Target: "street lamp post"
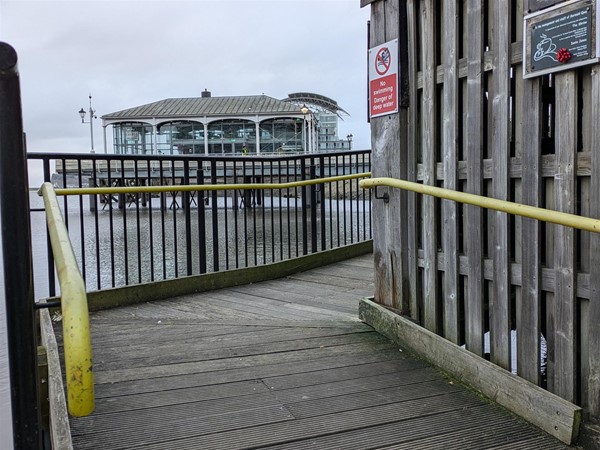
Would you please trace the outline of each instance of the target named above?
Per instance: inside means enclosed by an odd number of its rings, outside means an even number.
[[[91,101],[92,97],[90,93],[89,98],[89,122],[85,122],[85,118],[86,112],[83,108],[83,107],[79,110],[79,114],[83,123],[89,123],[90,125],[91,152],[92,154],[95,153],[94,148],[93,125],[93,120],[97,118],[95,115],[95,112],[92,107],[92,103]]]
[[[346,138],[347,138],[349,149],[350,151],[352,148],[352,142],[353,136],[350,132],[350,134],[348,134]]]
[[[308,128],[307,115],[310,111],[308,107],[304,104],[301,108],[300,110],[303,115],[303,131],[302,135],[303,141],[303,147],[304,153],[307,153],[307,149],[309,141],[309,132]]]

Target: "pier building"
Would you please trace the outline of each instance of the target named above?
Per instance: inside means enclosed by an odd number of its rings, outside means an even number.
[[[161,155],[200,154],[248,154],[313,153],[319,151],[351,149],[351,134],[345,139],[338,138],[338,119],[347,114],[333,99],[314,93],[293,93],[281,101],[266,95],[212,97],[210,90],[204,90],[198,98],[170,98],[101,116],[104,135],[104,151],[108,154],[107,127],[112,126],[114,154],[154,154]]]

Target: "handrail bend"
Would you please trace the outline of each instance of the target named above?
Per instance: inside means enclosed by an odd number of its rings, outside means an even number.
[[[58,203],[56,195],[51,183],[45,182],[37,193],[44,199],[48,228],[61,291],[61,304],[66,375],[69,413],[77,418],[91,414],[94,409],[94,388],[89,317],[85,285],[76,261],[67,230]]]
[[[472,194],[393,178],[379,177],[359,181],[359,187],[364,188],[376,188],[381,185],[401,189],[467,204],[534,219],[596,233],[600,233],[600,220],[552,210]]]

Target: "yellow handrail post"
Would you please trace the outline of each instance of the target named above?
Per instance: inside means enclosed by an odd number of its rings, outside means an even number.
[[[60,286],[65,363],[69,413],[77,418],[91,414],[94,408],[94,387],[89,317],[85,285],[77,264],[76,260],[57,200],[56,195],[51,183],[44,183],[37,194],[43,196],[50,239]]]

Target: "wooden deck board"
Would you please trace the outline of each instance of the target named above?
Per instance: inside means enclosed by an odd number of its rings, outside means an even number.
[[[217,370],[213,372],[203,372],[172,376],[136,379],[117,383],[97,383],[95,395],[99,398],[150,392],[158,392],[197,386],[208,386],[234,382],[251,380],[282,375],[298,373],[304,371],[322,370],[380,361],[393,360],[400,358],[399,354],[385,351],[372,351],[372,348],[364,347],[364,351],[355,347],[356,351],[339,356],[331,355],[327,356],[321,353],[312,359],[304,359],[302,365],[298,364],[298,360],[251,366],[251,370],[246,366],[237,368],[232,367],[226,370]]]
[[[75,449],[219,449],[270,448],[275,449],[442,448],[566,448],[556,440],[485,401],[401,349],[356,320],[358,299],[372,290],[371,255],[280,280],[92,313],[91,319],[96,381],[97,406],[93,416],[70,420]]]
[[[286,336],[281,334],[281,340],[273,340],[266,342],[244,345],[240,345],[245,341],[239,341],[228,346],[201,341],[188,345],[182,344],[176,347],[165,345],[154,345],[151,350],[147,348],[138,352],[127,352],[124,357],[108,362],[100,360],[94,363],[101,370],[147,367],[223,359],[224,357],[235,358],[312,349],[321,349],[327,347],[358,343],[385,343],[384,339],[379,334],[372,332],[366,337],[358,333],[329,336],[299,338],[294,340],[287,340]],[[280,335],[274,333],[276,337]]]

